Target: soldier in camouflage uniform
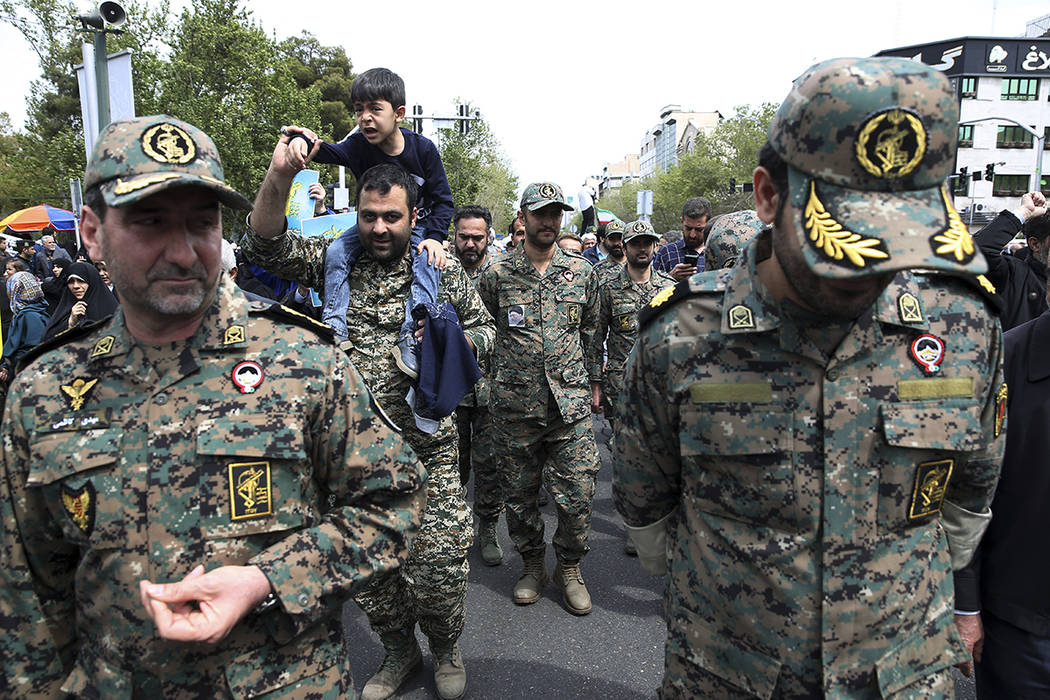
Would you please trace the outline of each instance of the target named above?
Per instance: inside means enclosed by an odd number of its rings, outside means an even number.
[[[716,217],[707,238],[704,252],[705,262],[705,270],[713,270],[734,267],[740,252],[751,239],[766,227],[753,210],[742,210]]]
[[[221,203],[247,209],[249,202],[224,184],[218,153],[210,138],[185,122],[162,115],[112,123],[98,138],[86,171],[81,236],[92,259],[105,260],[123,305],[114,317],[63,334],[39,349],[12,385],[2,428],[0,612],[5,622],[0,692],[4,697],[175,698],[267,697],[341,698],[354,693],[350,665],[342,637],[341,608],[352,592],[406,560],[423,504],[422,467],[371,399],[365,384],[323,326],[275,305],[249,302],[220,270]]]
[[[543,523],[537,503],[541,482],[555,502],[559,525],[552,542],[559,562],[554,577],[569,613],[584,615],[591,611],[591,600],[578,565],[586,551],[591,518],[591,506],[599,460],[590,419],[587,375],[584,363],[585,350],[595,329],[597,300],[587,260],[566,253],[554,245],[564,211],[572,211],[557,185],[537,182],[525,188],[519,213],[527,228],[523,246],[507,258],[493,262],[482,274],[479,290],[487,308],[495,316],[497,332],[490,397],[497,453],[505,472],[505,497],[508,531],[524,561],[524,572],[514,588],[513,599],[518,605],[536,603],[547,580]]]
[[[475,474],[474,491],[474,511],[479,520],[478,543],[484,564],[492,566],[502,563],[503,553],[497,533],[498,519],[504,508],[502,478],[492,443],[492,424],[489,409],[489,388],[486,376],[490,372],[487,356],[481,363],[482,376],[472,391],[465,396],[455,412],[459,437],[459,466],[461,483],[466,487],[472,468]],[[456,208],[453,217],[455,254],[471,281],[477,286],[482,271],[491,261],[489,253],[489,229],[491,225],[491,214],[487,208],[475,204]]]
[[[472,541],[472,520],[459,479],[456,425],[451,415],[441,420],[437,432],[428,435],[417,428],[405,398],[411,382],[396,366],[393,353],[413,275],[408,240],[415,217],[415,184],[403,170],[393,165],[378,165],[366,172],[358,181],[358,225],[364,252],[349,275],[350,303],[347,313],[348,340],[341,344],[394,422],[404,428],[404,438],[420,458],[428,474],[426,508],[421,527],[408,561],[401,570],[376,582],[356,597],[387,651],[379,671],[366,683],[361,696],[366,700],[390,697],[422,660],[413,630],[417,622],[428,639],[435,659],[435,680],[439,697],[460,697],[465,689],[466,675],[457,641],[463,629],[468,568],[467,553]],[[249,259],[268,270],[322,292],[330,282],[326,275],[325,260],[329,239],[303,237],[286,232],[284,209],[295,171],[285,158],[288,137],[280,138],[253,210],[241,248]],[[471,282],[456,259],[450,258],[441,276],[437,302],[453,305],[468,341],[483,359],[494,340],[493,322]]]
[[[649,221],[639,220],[626,225],[623,237],[626,264],[618,266],[615,274],[606,271],[603,279],[597,265],[592,273],[600,277],[595,280],[598,290],[598,308],[597,327],[587,354],[587,363],[592,392],[592,412],[603,412],[615,432],[615,418],[623,385],[624,367],[638,333],[637,314],[661,289],[674,286],[675,281],[669,274],[650,268],[658,237]]]
[[[999,469],[1006,395],[1001,369],[1001,332],[973,276],[986,269],[943,184],[954,165],[958,112],[954,90],[940,72],[903,59],[838,59],[813,66],[799,78],[774,119],[754,177],[757,215],[769,226],[746,246],[734,268],[695,275],[657,297],[643,315],[639,337],[628,368],[617,461],[614,468],[614,498],[644,561],[653,572],[666,568],[668,629],[663,698],[913,698],[952,697],[951,666],[968,658],[953,620],[952,569],[967,563],[986,524]]]
[[[625,259],[623,235],[626,227],[623,221],[615,219],[604,225],[604,241],[609,254],[602,260],[594,264],[593,271],[598,274],[598,281],[600,282],[609,277],[614,276],[623,268]]]

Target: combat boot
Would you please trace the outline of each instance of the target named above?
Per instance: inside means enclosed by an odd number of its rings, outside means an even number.
[[[499,542],[498,533],[498,518],[494,519],[482,519],[479,524],[478,537],[478,541],[481,551],[481,555],[484,563],[489,566],[495,566],[501,564],[503,557],[503,551]]]
[[[542,594],[542,588],[549,581],[545,567],[544,556],[542,552],[529,558],[524,559],[523,573],[515,585],[513,591],[513,599],[516,604],[525,605],[537,602]]]
[[[381,635],[385,652],[385,656],[378,670],[366,683],[361,694],[361,700],[384,700],[394,695],[407,679],[422,663],[421,650],[413,634],[393,633]]]
[[[448,653],[435,653],[435,671],[434,678],[438,696],[443,700],[456,700],[464,696],[466,683],[466,672],[460,649],[457,642]]]
[[[590,613],[592,608],[591,598],[583,580],[579,567],[579,562],[564,562],[559,560],[554,573],[554,582],[563,592],[563,602],[567,610],[574,615],[586,615]]]

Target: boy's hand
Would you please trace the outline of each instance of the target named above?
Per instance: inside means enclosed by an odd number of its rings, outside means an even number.
[[[428,256],[428,264],[442,271],[447,266],[447,256],[442,245],[438,242],[432,239],[424,239],[417,247],[417,255],[426,251]]]
[[[282,134],[274,151],[274,160],[280,162],[282,169],[295,173],[303,170],[319,149],[321,141],[313,131],[300,126],[291,125],[282,128]],[[313,141],[313,148],[308,148],[307,144],[302,138],[293,138],[294,134],[303,134]]]

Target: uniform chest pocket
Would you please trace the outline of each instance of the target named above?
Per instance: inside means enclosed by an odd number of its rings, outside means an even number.
[[[612,316],[610,326],[611,330],[621,335],[634,336],[637,332],[637,309],[636,305],[629,303],[618,303],[613,305],[612,310]]]
[[[983,449],[985,444],[980,417],[980,404],[976,401],[912,401],[884,404],[880,406],[883,433],[887,447],[879,462],[879,526],[900,529],[923,524],[939,513],[950,482],[965,465],[970,453]]]
[[[511,288],[509,289],[501,289],[499,295],[500,307],[499,316],[496,320],[498,329],[509,329],[531,327],[536,326],[535,321],[538,310],[536,303],[536,295],[533,290]]]
[[[681,417],[680,448],[683,466],[682,487],[687,496],[703,512],[789,532],[797,530],[799,526],[795,480],[792,455],[793,443],[793,417],[790,412],[758,406],[742,405],[737,409],[694,407],[683,408]]]
[[[197,451],[199,464],[201,529],[204,539],[240,538],[281,532],[301,526],[313,517],[314,511],[306,506],[303,479],[312,484],[302,428],[296,417],[288,416],[261,415],[203,419],[197,426]]]
[[[30,446],[32,465],[27,481],[28,487],[43,489],[52,517],[60,526],[67,540],[97,549],[119,548],[126,542],[124,514],[130,505],[127,501],[125,479],[119,464],[121,449],[121,430],[117,427],[39,434]]]
[[[570,328],[575,328],[579,326],[585,300],[585,291],[574,287],[557,289],[555,295],[559,325]]]

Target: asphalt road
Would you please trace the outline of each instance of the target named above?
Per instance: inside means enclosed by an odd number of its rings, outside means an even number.
[[[655,698],[662,677],[665,628],[662,615],[662,580],[644,573],[635,558],[623,554],[624,530],[611,501],[611,472],[607,442],[609,425],[599,418],[595,422],[603,465],[598,477],[590,542],[591,551],[580,566],[594,603],[591,615],[576,617],[562,609],[560,591],[549,583],[540,602],[529,606],[515,606],[509,596],[522,567],[508,536],[503,518],[499,527],[505,556],[502,566],[485,567],[475,546],[471,551],[466,626],[460,642],[467,673],[467,696],[475,699],[538,700]],[[356,605],[348,604],[344,610],[344,626],[358,692],[378,666],[384,653],[377,637],[371,632],[366,617]],[[433,679],[433,660],[427,651],[426,638],[416,629],[424,654],[424,666],[403,685],[400,698],[419,699],[436,697]],[[957,697],[961,700],[974,700],[973,685],[957,674]],[[548,543],[556,526],[553,504],[542,507]],[[554,551],[548,546],[547,565],[550,572],[555,564]]]

